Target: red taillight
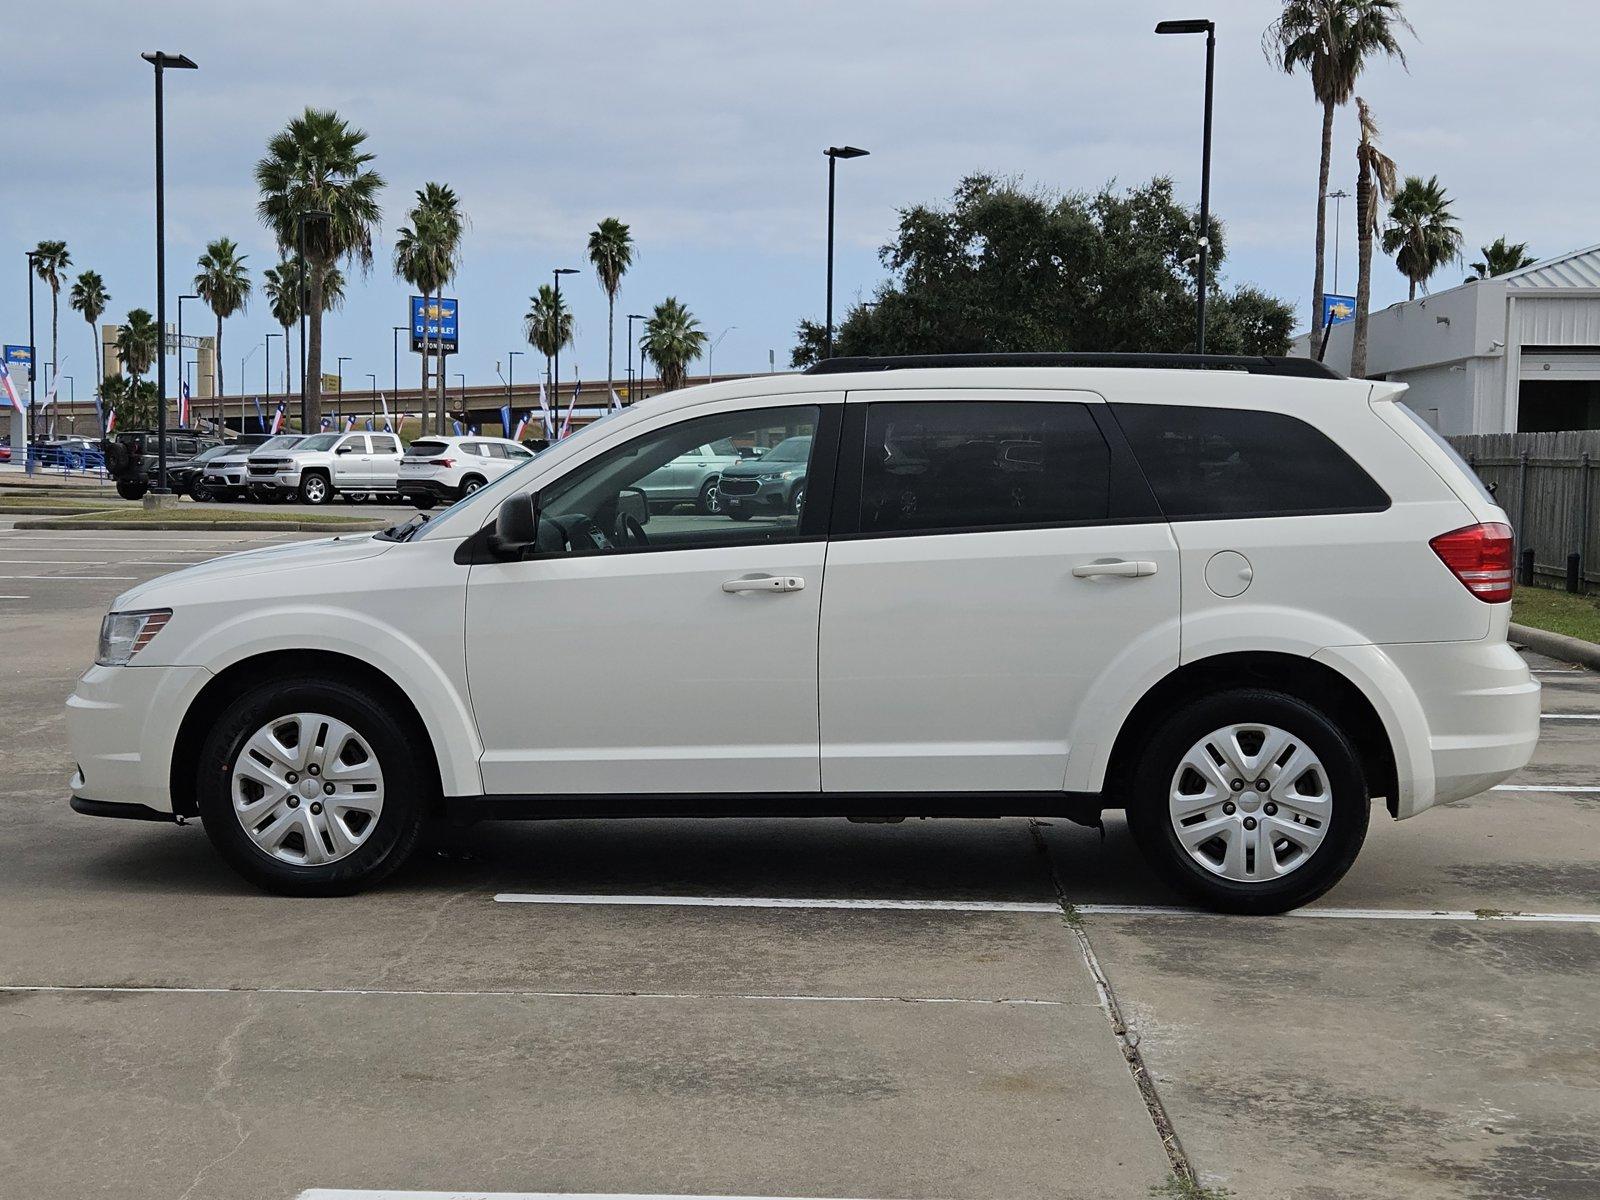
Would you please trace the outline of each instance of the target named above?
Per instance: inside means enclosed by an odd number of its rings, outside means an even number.
[[[1501,523],[1481,523],[1442,534],[1430,540],[1430,546],[1461,583],[1479,599],[1489,603],[1506,602],[1512,598],[1513,566],[1513,532],[1508,525]]]
[[[447,468],[454,466],[454,460],[449,458],[430,459],[428,464]]]

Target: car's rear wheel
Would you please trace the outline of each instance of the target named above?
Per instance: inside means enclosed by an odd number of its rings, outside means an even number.
[[[117,480],[116,489],[119,496],[125,500],[136,501],[142,499],[148,489],[147,484],[141,481],[127,480]]]
[[[329,502],[333,494],[333,490],[327,478],[320,474],[307,473],[302,479],[299,490],[301,500],[308,505],[323,505]]]
[[[1360,759],[1345,732],[1323,712],[1299,698],[1266,689],[1237,689],[1192,702],[1169,716],[1146,742],[1134,775],[1127,815],[1131,831],[1148,861],[1168,882],[1215,910],[1273,914],[1297,907],[1322,895],[1345,875],[1365,839],[1371,802]]]
[[[246,878],[269,891],[302,896],[349,894],[378,882],[400,866],[415,847],[425,815],[427,767],[397,718],[365,691],[340,681],[303,678],[261,684],[228,705],[208,736],[198,764],[197,791],[199,810],[207,835],[226,860]]]
[[[486,481],[481,477],[476,475],[468,475],[462,479],[459,491],[460,496],[464,497],[472,494],[484,486]]]

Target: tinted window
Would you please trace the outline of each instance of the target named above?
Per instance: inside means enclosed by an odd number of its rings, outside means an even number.
[[[334,450],[349,454],[368,454],[366,435],[359,434],[353,435],[345,435],[343,439]]]
[[[428,440],[418,440],[411,443],[406,452],[406,457],[421,458],[426,458],[444,453],[449,448],[446,442]]]
[[[376,434],[371,436],[372,452],[378,454],[399,454],[400,448],[397,439],[391,435]]]
[[[1105,520],[1109,514],[1110,453],[1085,404],[1047,402],[872,403],[867,417],[861,520],[861,532],[904,532],[1067,524]],[[769,461],[785,448],[780,445],[763,461]]]
[[[1380,510],[1388,506],[1389,496],[1336,443],[1306,422],[1282,413],[1203,407],[1117,404],[1112,405],[1166,517],[1171,520]]]

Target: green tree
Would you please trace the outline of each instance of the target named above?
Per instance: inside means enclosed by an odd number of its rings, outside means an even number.
[[[853,306],[836,331],[835,348],[842,355],[1019,351],[1187,351],[1192,349],[1197,281],[1192,264],[1198,249],[1195,213],[1174,200],[1171,181],[1163,178],[1124,192],[1109,185],[1096,194],[1058,194],[976,174],[960,182],[947,206],[917,206],[902,211],[897,239],[881,248],[880,259],[893,275],[870,302]],[[1218,353],[1278,354],[1286,352],[1292,313],[1285,304],[1248,287],[1229,292],[1214,285],[1208,305],[1208,348]],[[805,367],[821,356],[825,336],[821,324],[805,320],[800,326],[792,364]],[[1223,224],[1213,216],[1209,237],[1213,260],[1219,268],[1227,256]]]
[[[225,395],[223,364],[223,323],[225,319],[245,310],[252,285],[245,263],[247,256],[238,254],[239,246],[229,238],[219,238],[208,244],[197,262],[198,271],[193,280],[194,290],[207,304],[214,314],[216,323],[216,337],[214,361],[216,395]]]
[[[1505,235],[1501,235],[1491,244],[1480,248],[1483,259],[1469,265],[1473,278],[1485,279],[1507,274],[1533,264],[1537,260],[1527,252],[1527,243],[1509,243]]]
[[[1358,238],[1358,267],[1356,307],[1352,331],[1351,376],[1357,378],[1365,377],[1366,371],[1373,239],[1379,230],[1380,200],[1385,200],[1396,191],[1397,164],[1377,147],[1378,127],[1365,100],[1356,97],[1360,136],[1356,151],[1358,169],[1355,200]]]
[[[654,308],[652,314],[645,322],[641,346],[643,353],[657,366],[663,389],[669,391],[683,387],[686,381],[688,365],[704,352],[707,336],[692,313],[674,297],[669,297]]]
[[[262,289],[268,301],[271,314],[284,330],[283,345],[284,363],[283,374],[285,393],[291,390],[291,330],[300,317],[299,294],[299,258],[291,257],[264,271],[262,275]],[[337,266],[330,266],[324,275],[323,309],[325,313],[341,307],[344,299],[344,277]]]
[[[1416,33],[1403,14],[1399,0],[1284,0],[1282,11],[1262,35],[1263,52],[1287,74],[1303,69],[1310,78],[1315,99],[1322,106],[1322,118],[1311,329],[1316,332],[1322,326],[1327,215],[1326,201],[1331,163],[1335,109],[1349,102],[1366,61],[1380,54],[1406,62],[1398,40],[1400,32]]]
[[[442,292],[459,265],[464,221],[456,194],[446,185],[430,182],[416,192],[416,202],[408,215],[409,224],[398,231],[394,260],[395,273],[420,291],[427,305],[442,300]],[[439,431],[443,432],[446,408],[444,355],[442,337],[438,354],[438,394],[436,410]],[[425,333],[422,358],[423,430],[426,431],[429,345]]]
[[[159,419],[157,389],[155,383],[133,379],[120,375],[108,375],[101,383],[102,401],[108,412],[115,412],[117,426],[124,430],[155,429]]]
[[[1452,202],[1435,176],[1425,181],[1418,176],[1408,176],[1391,199],[1388,224],[1382,232],[1383,250],[1395,257],[1397,267],[1410,283],[1409,298],[1414,300],[1419,287],[1426,288],[1426,282],[1438,269],[1460,258],[1462,235],[1450,206]]]
[[[51,379],[54,380],[59,370],[59,346],[58,323],[59,296],[67,268],[72,264],[66,242],[59,240],[41,240],[33,251],[34,270],[38,277],[49,285],[51,296]],[[30,439],[37,433],[32,424],[36,419],[36,410],[30,407]]]
[[[571,344],[573,339],[573,318],[565,300],[559,297],[552,285],[541,283],[536,294],[530,298],[530,306],[524,317],[524,335],[529,344],[544,356],[546,361],[546,380],[550,379],[551,359],[559,350]],[[552,381],[550,400],[555,409],[559,409],[559,381]]]
[[[588,238],[588,257],[595,269],[597,279],[608,298],[607,404],[611,403],[611,398],[615,390],[614,367],[614,316],[615,302],[622,278],[633,262],[634,245],[629,226],[616,218],[607,217],[601,221]]]
[[[97,323],[109,305],[110,297],[101,276],[95,271],[84,271],[79,274],[72,287],[69,299],[70,307],[82,315],[91,329],[93,358],[97,380],[104,380],[104,366],[100,332],[97,327]],[[102,436],[104,431],[102,414]],[[102,413],[104,405],[102,396]]]
[[[304,219],[303,228],[308,280],[308,346],[304,382],[310,428],[316,428],[321,416],[322,322],[328,270],[340,261],[371,267],[373,230],[382,217],[377,198],[385,182],[370,166],[374,156],[364,149],[367,135],[330,110],[308,108],[269,141],[266,155],[256,164],[255,177],[261,196],[257,211],[285,256],[296,252],[301,240],[302,213],[328,213],[328,217]]]
[[[147,310],[136,308],[130,310],[124,323],[119,327],[115,343],[124,369],[131,378],[123,398],[124,405],[141,402],[140,377],[148,371],[158,351],[158,331],[153,317]],[[153,407],[146,413],[140,407],[138,419],[130,415],[131,410],[125,407],[119,411],[118,425],[124,428],[152,428],[158,414]]]

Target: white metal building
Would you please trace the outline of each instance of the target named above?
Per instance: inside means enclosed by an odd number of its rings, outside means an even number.
[[[1599,245],[1552,258],[1491,280],[1473,281],[1372,313],[1369,326],[1368,376],[1410,384],[1406,402],[1446,435],[1499,432],[1600,429],[1600,249]],[[1349,370],[1353,322],[1333,326],[1324,360],[1340,370]],[[1295,341],[1292,354],[1314,354],[1310,334]]]

